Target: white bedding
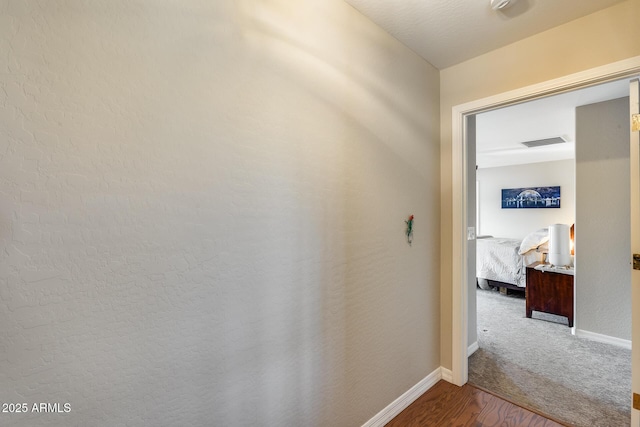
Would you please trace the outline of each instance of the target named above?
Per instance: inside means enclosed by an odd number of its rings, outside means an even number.
[[[534,248],[521,255],[519,253],[521,246],[522,240],[518,239],[486,237],[488,238],[481,238],[476,241],[476,259],[477,269],[476,274],[478,278],[492,280],[511,284],[521,287],[526,287],[526,266],[536,261],[540,261],[542,254]]]

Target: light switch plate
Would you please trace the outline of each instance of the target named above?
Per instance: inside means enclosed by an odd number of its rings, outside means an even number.
[[[467,230],[467,239],[470,240],[475,240],[476,236],[476,234],[475,227],[468,227]]]

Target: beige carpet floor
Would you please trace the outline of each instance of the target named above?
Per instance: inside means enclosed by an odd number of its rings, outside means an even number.
[[[571,426],[586,427],[624,427],[630,425],[631,381],[631,350],[576,337],[571,334],[566,318],[534,312],[533,319],[525,318],[525,301],[523,296],[504,296],[495,291],[477,289],[478,322],[478,344],[480,348],[469,359],[469,382],[484,388],[519,404],[547,414]]]

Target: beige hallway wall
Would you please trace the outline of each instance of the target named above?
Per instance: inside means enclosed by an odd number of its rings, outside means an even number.
[[[92,0],[0,1],[0,360],[0,394],[3,402],[68,402],[69,414],[3,414],[3,422],[13,426],[96,425],[359,426],[440,366],[439,201],[439,72],[341,0]],[[415,214],[413,246],[407,244],[404,220]]]

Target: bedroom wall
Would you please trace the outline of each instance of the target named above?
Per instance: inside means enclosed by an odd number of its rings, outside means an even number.
[[[640,55],[640,28],[635,17],[640,16],[640,1],[628,0],[611,7],[477,57],[440,71],[441,87],[440,119],[441,123],[441,216],[442,220],[441,237],[441,289],[442,327],[441,360],[444,367],[450,369],[452,361],[452,268],[454,261],[452,257],[452,162],[451,113],[454,106],[585,70]]]
[[[629,110],[629,97],[578,107],[576,111],[576,178],[577,182],[576,229],[576,329],[578,334],[588,332],[626,340],[631,340],[631,274],[629,266],[630,236],[630,195]]]
[[[575,220],[575,161],[573,159],[548,162],[544,162],[512,166],[488,168],[478,168],[476,178],[479,183],[479,234],[523,239],[529,233],[556,223],[573,224]],[[501,189],[535,186],[557,186],[561,186],[561,207],[557,209],[501,209]]]
[[[0,397],[3,402],[69,402],[71,413],[1,415],[12,426],[122,425],[359,426],[440,366],[439,72],[341,0],[182,0],[0,1],[0,325]],[[404,220],[415,214],[414,245],[407,245]]]

